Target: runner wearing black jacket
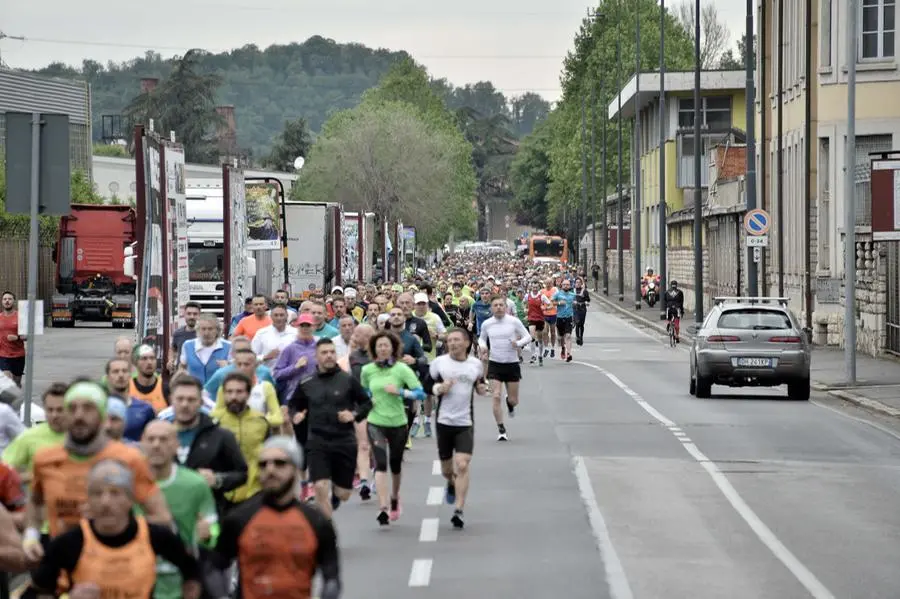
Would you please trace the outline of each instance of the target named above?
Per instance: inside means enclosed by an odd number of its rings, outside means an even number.
[[[585,325],[587,309],[590,299],[589,293],[584,283],[583,277],[577,277],[575,284],[575,294],[573,310],[575,328],[576,342],[579,347],[583,345]]]
[[[355,423],[363,421],[372,407],[371,399],[358,380],[338,367],[336,349],[332,339],[324,338],[318,341],[316,346],[317,372],[300,384],[291,399],[289,407],[295,415],[294,422],[306,420],[308,424],[307,459],[309,478],[315,485],[316,501],[325,516],[330,518],[333,510],[338,508],[341,502],[349,499],[357,466],[357,443]]]
[[[248,467],[235,437],[231,432],[218,426],[216,422],[199,410],[202,405],[202,388],[198,380],[188,375],[180,375],[172,380],[170,384],[174,423],[179,430],[178,435],[180,446],[177,455],[179,463],[188,468],[198,471],[209,483],[215,499],[220,518],[224,516],[224,509],[228,504],[224,497],[225,492],[234,490],[247,482]]]

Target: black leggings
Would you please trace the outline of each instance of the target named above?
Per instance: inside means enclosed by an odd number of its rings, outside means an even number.
[[[392,427],[383,427],[369,423],[367,428],[371,450],[374,458],[376,472],[387,472],[388,465],[392,474],[401,474],[403,457],[408,436],[408,426]]]
[[[574,325],[576,339],[582,339],[584,335],[586,315],[586,309],[582,310],[576,306],[574,313]]]

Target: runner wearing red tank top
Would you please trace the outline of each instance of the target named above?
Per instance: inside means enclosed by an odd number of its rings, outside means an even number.
[[[547,332],[545,325],[544,314],[545,305],[549,302],[545,295],[541,293],[541,283],[537,280],[532,282],[530,292],[526,295],[527,311],[527,319],[530,333],[532,337],[532,346],[530,364],[537,362],[543,367],[543,356],[544,348]]]

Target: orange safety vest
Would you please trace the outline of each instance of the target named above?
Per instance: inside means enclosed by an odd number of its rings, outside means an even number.
[[[142,598],[151,596],[156,580],[156,556],[151,543],[148,524],[143,517],[137,516],[138,531],[136,537],[124,546],[115,548],[105,545],[96,538],[87,520],[81,520],[80,525],[84,539],[81,555],[71,576],[72,586],[82,583],[94,583],[101,588],[101,597],[120,598]]]
[[[151,405],[157,414],[168,407],[163,391],[163,385],[161,376],[157,375],[156,379],[156,383],[153,389],[148,393],[141,393],[136,385],[136,381],[133,377],[130,384],[130,389],[129,393],[132,398],[143,400]]]

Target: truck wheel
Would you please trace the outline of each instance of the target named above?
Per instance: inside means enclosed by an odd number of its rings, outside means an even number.
[[[135,322],[133,321],[129,321],[131,322],[123,323],[123,328],[128,329],[134,329],[135,327]]]
[[[788,398],[795,401],[808,401],[810,397],[810,393],[811,391],[809,378],[794,382],[788,383]]]

